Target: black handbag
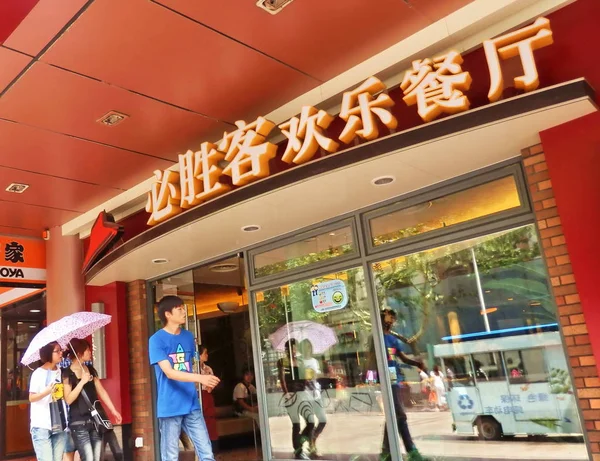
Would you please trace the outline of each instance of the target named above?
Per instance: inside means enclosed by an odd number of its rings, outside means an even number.
[[[65,430],[67,425],[65,409],[63,399],[55,399],[52,393],[52,399],[49,404],[49,408],[51,421],[51,431],[52,435],[61,433]],[[46,384],[48,385],[52,375],[49,371]]]
[[[62,400],[55,401],[54,400],[50,402],[49,407],[51,419],[51,431],[53,435],[56,434],[61,433],[67,428],[66,419]]]
[[[84,389],[82,389],[80,395],[84,400],[90,411],[92,422],[97,432],[102,435],[109,431],[113,430],[113,425],[107,416],[102,406],[100,401],[91,402]]]

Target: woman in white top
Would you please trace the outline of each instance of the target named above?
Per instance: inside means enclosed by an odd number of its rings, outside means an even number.
[[[311,401],[314,418],[317,420],[313,422],[315,426],[309,442],[310,456],[317,459],[319,456],[316,445],[317,439],[323,431],[327,422],[327,417],[321,397],[321,386],[317,379],[322,376],[321,368],[317,359],[313,355],[313,349],[311,341],[305,338],[300,344],[300,348],[302,352],[302,363],[304,371],[304,377],[306,380],[306,390],[308,395],[312,397]]]
[[[439,412],[439,410],[445,408],[446,404],[446,392],[444,382],[444,374],[440,371],[439,366],[435,365],[432,372],[431,371],[432,386],[435,391],[436,395],[436,408]]]
[[[50,405],[53,393],[56,398],[62,398],[63,392],[61,377],[61,372],[57,365],[62,360],[62,350],[58,343],[54,342],[40,348],[40,359],[44,363],[31,374],[29,390],[30,412],[30,430],[37,461],[61,461],[64,453],[67,435],[65,431],[53,435],[50,412]]]

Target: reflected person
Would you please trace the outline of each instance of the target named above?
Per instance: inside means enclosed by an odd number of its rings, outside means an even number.
[[[305,391],[305,381],[300,376],[302,364],[297,355],[296,340],[292,338],[285,343],[285,357],[278,361],[278,367],[279,379],[284,393],[283,402],[292,423],[292,441],[295,459],[310,459],[304,448],[304,444],[312,440],[314,428],[314,416],[310,399]],[[301,417],[307,422],[305,428],[301,432]]]
[[[427,460],[418,451],[411,436],[408,425],[406,412],[402,401],[401,388],[401,383],[403,381],[402,367],[398,360],[408,365],[416,367],[425,372],[424,363],[408,358],[402,351],[404,347],[403,343],[392,330],[397,318],[395,311],[391,309],[384,309],[381,313],[381,319],[383,330],[387,361],[391,379],[391,389],[395,412],[399,433],[408,455],[408,461],[422,461]],[[384,437],[382,451],[382,460],[386,460],[391,459],[387,426],[384,431]]]
[[[322,374],[320,365],[318,360],[312,356],[313,350],[312,343],[307,338],[300,343],[300,349],[302,352],[302,362],[304,370],[305,386],[307,394],[311,399],[313,414],[317,424],[313,431],[311,439],[309,443],[311,458],[320,458],[317,450],[316,443],[317,439],[324,429],[327,422],[326,414],[321,396],[321,386],[318,379]]]

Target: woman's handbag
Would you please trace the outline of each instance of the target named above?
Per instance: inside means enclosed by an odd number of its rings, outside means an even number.
[[[62,400],[52,400],[49,405],[50,414],[51,418],[51,431],[53,435],[56,434],[61,433],[65,430],[66,426],[66,418],[64,413],[64,409]]]
[[[52,399],[49,404],[49,408],[51,421],[51,433],[54,434],[62,433],[66,428],[67,424],[66,419],[65,409],[63,399],[56,399],[56,392],[52,392]],[[53,378],[52,373],[53,372],[49,372],[47,377],[46,384],[48,385]]]
[[[102,435],[109,431],[113,430],[113,424],[108,418],[100,402],[101,401],[96,401],[92,404],[84,389],[82,389],[80,394],[84,400],[90,411],[92,421],[97,432]]]

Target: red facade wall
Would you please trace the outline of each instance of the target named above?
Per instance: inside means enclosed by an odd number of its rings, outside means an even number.
[[[600,113],[597,112],[541,133],[541,137],[557,207],[559,211],[580,298],[582,308],[594,353],[596,365],[600,364],[600,293],[598,289],[600,269],[600,247],[598,243],[598,229],[600,229]]]
[[[126,284],[122,282],[115,282],[102,287],[86,286],[85,290],[86,310],[91,310],[91,304],[100,302],[104,303],[105,314],[112,315],[112,322],[105,327],[105,342],[107,378],[102,381],[113,402],[123,418],[123,424],[131,424],[131,411],[129,362],[127,312],[127,293]]]

